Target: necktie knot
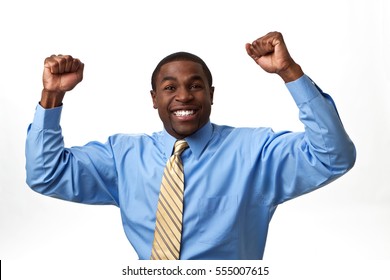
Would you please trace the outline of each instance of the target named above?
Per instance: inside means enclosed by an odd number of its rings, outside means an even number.
[[[173,154],[179,156],[180,156],[183,151],[187,148],[188,148],[188,143],[183,139],[179,140],[177,140],[174,145],[174,150]]]

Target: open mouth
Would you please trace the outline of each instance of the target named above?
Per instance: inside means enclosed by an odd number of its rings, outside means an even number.
[[[195,114],[195,110],[176,110],[178,111],[174,111],[173,113],[175,116],[182,117],[191,116]]]

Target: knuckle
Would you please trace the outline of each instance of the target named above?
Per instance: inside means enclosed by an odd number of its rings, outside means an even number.
[[[50,59],[49,61],[48,59],[48,64],[52,67],[58,67],[59,66],[59,62],[58,61],[54,59]]]

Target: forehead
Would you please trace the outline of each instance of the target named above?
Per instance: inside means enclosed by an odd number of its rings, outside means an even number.
[[[181,79],[187,79],[192,77],[196,77],[200,78],[205,81],[207,80],[202,65],[196,62],[182,60],[184,61],[173,61],[165,64],[161,67],[159,72],[157,76],[157,83],[164,81],[168,77],[173,78],[178,80]]]

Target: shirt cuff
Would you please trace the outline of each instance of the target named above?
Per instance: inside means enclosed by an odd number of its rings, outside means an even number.
[[[308,102],[316,97],[321,94],[318,88],[315,84],[307,75],[303,75],[303,76],[296,80],[288,83],[286,83],[286,85],[297,105],[299,105]]]
[[[43,108],[39,103],[36,108],[35,114],[34,116],[33,125],[42,129],[59,129],[60,127],[60,119],[62,110],[62,106],[53,108],[51,109],[47,109]]]

